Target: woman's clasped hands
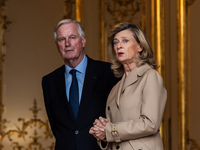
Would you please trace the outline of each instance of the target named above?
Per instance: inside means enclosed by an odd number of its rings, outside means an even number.
[[[100,119],[96,119],[93,124],[93,127],[90,128],[89,133],[93,135],[97,140],[105,140],[106,138],[106,124],[108,121],[108,119],[101,117],[98,118]]]

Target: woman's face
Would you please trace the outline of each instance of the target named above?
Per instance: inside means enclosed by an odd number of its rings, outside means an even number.
[[[128,30],[124,30],[117,33],[114,37],[113,43],[115,52],[116,53],[116,57],[120,63],[121,62],[123,64],[127,64],[131,65],[132,64],[136,65],[135,60],[135,56],[136,58],[137,53],[142,51],[142,48],[137,42],[133,36],[132,32],[131,31],[127,29]]]

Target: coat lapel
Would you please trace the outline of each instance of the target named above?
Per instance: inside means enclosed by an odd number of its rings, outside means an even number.
[[[128,76],[126,77],[125,78],[125,73],[123,76],[121,80],[117,91],[116,98],[115,97],[116,101],[116,102],[119,108],[120,99],[120,95],[123,94],[126,88],[135,83],[138,81],[138,77],[144,76],[143,75],[147,70],[151,68],[148,64],[145,64],[132,70]]]
[[[137,72],[136,69],[133,69],[127,77],[125,79],[125,73],[124,76],[124,80],[122,90],[123,93],[125,89],[129,86],[134,83],[138,80],[137,76]]]
[[[136,81],[137,83],[138,77],[144,76],[143,75],[147,70],[151,68],[148,64],[145,64],[132,70],[129,75],[128,75],[124,81],[123,87],[122,90],[123,93],[125,89],[129,86],[135,83]]]
[[[123,94],[122,89],[125,78],[125,75],[123,75],[123,76],[119,83],[118,89],[116,91],[116,98],[115,96],[116,103],[119,109],[119,102],[121,94]]]

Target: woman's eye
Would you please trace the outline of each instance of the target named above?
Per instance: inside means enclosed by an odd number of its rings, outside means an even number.
[[[118,41],[114,41],[113,44],[115,45],[119,43]]]
[[[127,43],[129,41],[125,39],[125,40],[122,41],[125,43]]]

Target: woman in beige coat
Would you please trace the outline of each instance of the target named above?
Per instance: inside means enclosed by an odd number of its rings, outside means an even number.
[[[108,43],[112,58],[112,69],[114,70],[115,76],[123,78],[112,88],[107,101],[106,114],[107,119],[102,117],[95,120],[94,125],[89,132],[96,138],[101,149],[110,150],[163,150],[163,144],[159,132],[167,97],[167,92],[163,85],[163,80],[159,73],[155,70],[158,66],[154,58],[152,49],[146,37],[143,32],[138,26],[128,22],[118,24],[112,29],[108,39]]]

